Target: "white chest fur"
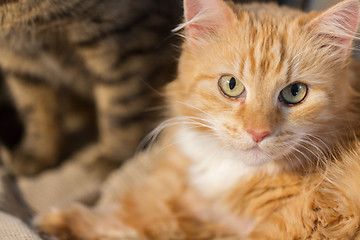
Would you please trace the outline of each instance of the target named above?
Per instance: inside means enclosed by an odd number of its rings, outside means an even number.
[[[176,142],[182,152],[193,161],[189,171],[189,182],[205,197],[212,198],[218,196],[236,184],[241,177],[254,171],[253,167],[246,166],[240,159],[240,156],[235,156],[234,154],[227,151],[222,148],[214,137],[206,135],[202,135],[192,130],[183,128],[176,134]]]

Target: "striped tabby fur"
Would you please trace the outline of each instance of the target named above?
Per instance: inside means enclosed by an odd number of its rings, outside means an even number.
[[[140,1],[126,0],[11,0],[0,3],[0,67],[4,74],[6,83],[25,126],[25,133],[19,146],[13,151],[10,166],[14,172],[24,174],[33,174],[44,168],[55,164],[61,153],[62,140],[65,133],[61,127],[63,95],[68,92],[86,100],[95,100],[97,116],[99,140],[104,158],[121,160],[130,156],[143,134],[149,127],[149,120],[144,117],[147,109],[157,103],[152,88],[157,89],[173,77],[175,55],[172,48],[173,38],[168,39],[170,32],[179,18],[178,12],[180,8],[177,0],[144,0]]]

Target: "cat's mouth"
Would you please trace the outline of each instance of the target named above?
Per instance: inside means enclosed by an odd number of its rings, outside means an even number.
[[[255,152],[260,151],[265,151],[257,144],[245,150],[248,151],[257,151]]]
[[[242,151],[247,154],[251,154],[252,156],[256,158],[261,156],[261,158],[265,156],[269,156],[268,157],[273,154],[271,154],[263,148],[257,144],[244,150]]]
[[[256,144],[252,146],[239,151],[241,151],[239,155],[242,161],[243,162],[248,165],[253,166],[257,166],[262,165],[271,161],[275,159],[277,155],[273,152],[272,152],[258,144]]]

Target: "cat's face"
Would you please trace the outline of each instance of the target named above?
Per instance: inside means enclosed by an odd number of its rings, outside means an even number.
[[[328,16],[324,14],[316,18],[287,9],[276,9],[277,13],[282,12],[283,17],[273,16],[269,6],[269,12],[248,13],[237,8],[233,10],[214,0],[214,10],[220,20],[212,25],[211,21],[201,22],[192,29],[192,25],[186,26],[187,39],[180,61],[178,79],[168,88],[175,116],[186,116],[197,124],[184,125],[200,136],[209,136],[207,140],[216,141],[220,151],[225,151],[249,165],[259,165],[295,152],[305,152],[307,145],[320,145],[329,140],[330,132],[337,132],[331,126],[336,126],[345,115],[350,92],[344,69],[351,41],[335,39],[337,45],[330,47],[334,38],[322,35],[317,28]],[[191,9],[186,13],[191,16]],[[339,45],[347,44],[346,48]],[[352,28],[356,29],[357,22]]]

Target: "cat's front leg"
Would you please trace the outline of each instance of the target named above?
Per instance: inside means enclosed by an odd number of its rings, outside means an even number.
[[[55,89],[51,86],[41,80],[31,76],[8,74],[6,81],[25,127],[24,135],[20,144],[10,155],[11,155],[6,163],[13,172],[17,174],[31,175],[36,173],[45,168],[53,165],[57,162],[59,151],[61,132],[57,110],[57,102]]]
[[[41,230],[43,234],[50,236],[55,236],[61,240],[139,240],[146,239],[134,229],[124,224],[121,219],[121,215],[118,210],[114,209],[109,210],[101,210],[97,211],[78,204],[64,210],[54,209],[44,215],[37,217],[35,224]]]
[[[208,238],[187,238],[188,234],[194,232],[198,234],[201,222],[192,211],[182,208],[188,205],[182,201],[187,187],[185,180],[185,171],[186,161],[175,149],[170,147],[165,151],[157,151],[163,147],[158,145],[153,147],[151,152],[145,152],[128,162],[119,170],[113,174],[103,186],[102,198],[95,209],[88,209],[82,206],[76,206],[64,211],[56,210],[37,218],[37,226],[45,232],[59,237],[63,240],[68,239],[95,240],[118,240],[133,239],[140,240],[145,239],[168,240],[201,239],[210,239]]]

